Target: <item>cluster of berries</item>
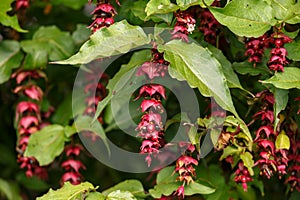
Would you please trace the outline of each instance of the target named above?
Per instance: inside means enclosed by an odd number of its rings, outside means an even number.
[[[114,18],[113,18],[117,13],[113,6],[111,4],[107,3],[102,3],[102,2],[98,0],[97,3],[96,7],[93,11],[92,14],[94,15],[93,20],[94,20],[90,26],[88,27],[94,32],[104,27],[108,27],[113,24],[114,24]]]
[[[44,167],[40,167],[37,161],[34,157],[25,157],[24,153],[27,147],[30,136],[48,124],[47,122],[43,122],[43,120],[49,117],[51,113],[51,109],[47,112],[42,113],[40,107],[43,97],[43,90],[33,81],[42,78],[46,79],[46,75],[41,71],[37,70],[32,71],[18,71],[12,75],[18,85],[14,90],[14,93],[18,94],[22,100],[17,104],[16,109],[16,117],[15,121],[17,125],[18,140],[17,145],[18,158],[17,161],[19,162],[22,169],[26,169],[26,174],[29,178],[35,175],[43,179],[47,179],[47,172]]]
[[[172,39],[180,39],[183,41],[188,42],[188,38],[187,35],[192,33],[195,29],[196,20],[194,18],[189,12],[178,12],[176,15],[176,22],[174,28],[174,29],[171,34],[172,34]]]

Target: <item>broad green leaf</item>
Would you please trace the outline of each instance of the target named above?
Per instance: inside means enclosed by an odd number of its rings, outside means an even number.
[[[276,138],[275,145],[275,146],[277,150],[282,149],[284,149],[289,150],[290,146],[290,140],[289,138],[284,131],[281,131]]]
[[[286,67],[284,70],[284,72],[276,72],[275,75],[270,78],[266,80],[261,81],[262,83],[267,84],[271,84],[280,89],[288,89],[295,88],[300,89],[300,68],[290,67]]]
[[[294,17],[293,9],[292,8],[295,3],[295,0],[272,0],[271,3],[271,5],[273,9],[273,14],[276,19],[280,21],[286,21],[286,20]]]
[[[167,183],[163,183],[155,185],[154,188],[149,190],[150,195],[154,198],[157,199],[161,198],[162,195],[168,196],[170,195],[177,190],[180,185],[183,185],[179,182],[171,182]]]
[[[300,39],[297,39],[290,43],[285,44],[285,46],[284,46],[286,49],[288,53],[287,56],[288,58],[294,61],[300,61]]]
[[[114,191],[107,195],[106,200],[136,200],[138,199],[134,197],[133,194],[132,194],[128,191],[123,191],[117,190],[115,191]]]
[[[123,191],[127,191],[129,192],[136,197],[144,197],[145,195],[143,186],[141,182],[137,180],[126,180],[122,182],[121,182],[114,186],[102,192],[103,195],[108,195],[112,193],[114,191],[118,191],[116,190]]]
[[[254,67],[253,63],[248,62],[248,60],[241,62],[234,62],[232,66],[233,66],[234,70],[238,73],[244,75],[248,74],[252,76],[256,76],[260,74],[265,75],[266,75],[270,73],[270,71],[266,65],[258,64]]]
[[[175,167],[173,166],[170,166],[166,167],[159,171],[159,173],[157,175],[156,182],[157,184],[171,182],[175,182],[178,175],[176,174],[174,174]]]
[[[106,199],[105,195],[102,194],[98,192],[90,192],[85,199],[86,200],[105,200]]]
[[[99,30],[92,35],[88,41],[83,44],[78,53],[66,60],[53,62],[57,64],[69,64],[73,65],[80,64],[85,64],[90,62],[93,60],[126,53],[132,49],[149,43],[149,39],[144,32],[141,27],[137,26],[130,25],[126,20],[122,20],[124,21],[117,22],[108,28],[104,28]]]
[[[135,52],[132,56],[128,64],[124,65],[122,65],[120,69],[109,82],[106,88],[110,91],[109,92],[108,94],[103,100],[98,103],[97,109],[93,121],[96,121],[97,118],[103,110],[108,104],[115,95],[120,93],[121,92],[125,92],[129,90],[134,85],[130,83],[132,82],[133,78],[136,78],[134,68],[141,65],[145,62],[150,60],[151,58],[151,54],[150,50],[140,50],[142,51]]]
[[[289,12],[293,11],[292,12],[294,17],[290,17],[292,18],[286,20],[287,23],[291,24],[295,24],[300,23],[300,5],[298,1],[296,4],[294,4],[290,9],[289,7]]]
[[[47,66],[48,60],[51,61],[65,59],[72,55],[74,53],[75,45],[72,38],[70,34],[66,32],[63,32],[55,26],[50,26],[48,27],[40,27],[34,34],[31,40],[24,40],[20,43],[22,48],[27,54],[25,58],[24,68],[29,69],[33,69]]]
[[[215,192],[215,189],[204,185],[197,182],[193,182],[188,185],[186,185],[184,189],[185,189],[185,195],[190,196],[188,195],[201,194],[210,194]]]
[[[91,191],[95,191],[96,189],[92,184],[88,182],[84,182],[77,185],[72,185],[71,183],[67,182],[65,182],[62,188],[61,188],[57,190],[50,189],[47,194],[37,198],[37,200],[73,200],[82,199],[82,197],[87,196]]]
[[[145,10],[145,11],[148,17],[149,16],[155,14],[164,14],[168,13],[173,12],[179,9],[179,6],[170,2],[170,0],[150,0],[147,4]]]
[[[199,134],[197,134],[197,128],[194,126],[190,126],[188,133],[189,139],[191,143],[191,144],[195,145],[199,143]]]
[[[12,16],[10,16],[7,14],[8,12],[13,10],[13,7],[12,9],[11,4],[15,1],[13,0],[1,0],[0,13],[0,24],[3,24],[5,26],[9,26],[18,31],[19,32],[27,32],[27,31],[21,28],[18,22],[17,16],[16,15]]]
[[[3,197],[3,195],[1,195],[2,194],[4,194],[5,197],[9,200],[22,200],[22,198],[20,194],[19,187],[18,189],[17,185],[7,181],[0,178],[0,192],[0,197],[2,196]]]
[[[264,1],[258,0],[232,0],[223,8],[214,7],[210,7],[209,9],[217,20],[219,22],[223,25],[228,27],[232,32],[240,36],[253,37],[258,37],[262,35],[271,28],[271,26],[275,25],[276,21],[273,17],[272,12],[272,7]]]
[[[284,110],[288,102],[289,96],[288,97],[289,90],[285,90],[276,88],[274,87],[272,90],[275,100],[275,104],[273,105],[274,109],[274,118],[275,120],[274,129],[275,131],[279,122],[278,114],[283,110]]]
[[[225,118],[224,125],[237,127],[239,126],[242,132],[249,138],[250,142],[252,142],[252,137],[250,132],[247,126],[242,120],[238,119],[231,115]]]
[[[246,152],[242,154],[241,153],[240,157],[243,162],[245,167],[247,167],[248,170],[251,176],[255,175],[254,174],[254,172],[252,168],[254,164],[254,162],[252,154],[248,152]]]
[[[234,71],[231,64],[224,55],[221,50],[218,49],[211,45],[207,45],[209,46],[207,47],[213,54],[213,55],[219,62],[222,67],[222,70],[227,81],[228,87],[231,88],[238,88],[246,92],[251,94],[251,93],[243,88],[239,80],[237,75]]]
[[[194,43],[188,44],[179,40],[174,40],[162,45],[158,46],[159,51],[163,51],[165,60],[170,61],[170,68],[177,73],[172,75],[179,80],[186,80],[190,86],[194,88],[197,87],[203,96],[210,97],[214,97],[215,101],[223,108],[231,112],[235,115],[238,116],[232,101],[230,92],[226,82],[226,79],[222,71],[220,63],[213,56],[210,51]]]
[[[27,157],[31,157],[32,156],[36,158],[41,166],[47,165],[51,163],[55,158],[63,152],[65,139],[64,129],[65,128],[59,125],[49,125],[31,135],[30,139],[29,140],[28,146],[25,152],[25,156]]]
[[[78,132],[85,131],[90,131],[94,133],[100,137],[106,146],[109,154],[110,154],[110,151],[105,132],[101,124],[97,121],[92,122],[93,119],[89,116],[85,115],[79,115],[75,120],[74,124]]]
[[[209,6],[215,1],[213,0],[176,0],[176,4],[180,7],[181,10],[185,10],[192,6],[199,5],[204,8],[205,7]]]
[[[228,147],[224,148],[222,155],[221,154],[220,160],[222,160],[228,157],[229,156],[231,156],[235,154],[240,154],[242,149],[239,149],[232,146],[226,146]]]
[[[55,0],[50,2],[54,5],[64,5],[66,6],[74,9],[77,10],[83,7],[87,2],[86,0]]]
[[[5,40],[1,42],[0,43],[0,84],[1,84],[7,81],[10,77],[13,69],[16,68],[20,67],[21,62],[23,58],[23,54],[20,51],[20,46],[18,42],[14,41]]]

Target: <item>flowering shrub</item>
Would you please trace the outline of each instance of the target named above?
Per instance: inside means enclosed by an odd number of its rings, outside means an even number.
[[[100,0],[93,1],[81,0],[58,0],[44,1],[22,0],[2,0],[0,8],[0,62],[1,122],[0,199],[16,200],[21,199],[134,199],[290,199],[300,199],[300,56],[299,13],[300,5],[297,0],[229,0],[173,0],[124,0],[120,1]]]

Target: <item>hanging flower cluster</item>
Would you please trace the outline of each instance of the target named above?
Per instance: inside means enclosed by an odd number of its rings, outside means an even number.
[[[199,30],[203,32],[204,36],[204,40],[211,44],[216,44],[217,36],[221,25],[220,24],[215,18],[211,12],[206,8],[202,10],[202,11],[200,14],[200,21]],[[220,7],[220,2],[216,0],[216,1],[212,2],[214,3],[210,6]]]
[[[195,151],[195,146],[189,143],[179,143],[179,148],[185,147],[185,149],[187,145],[188,147],[184,154],[179,157],[176,162],[175,168],[175,172],[179,174],[178,178],[176,179],[181,182],[182,182],[182,185],[178,187],[178,188],[175,193],[179,198],[181,196],[184,197],[184,186],[189,184],[194,181],[195,176],[196,178],[196,174],[194,166],[196,166],[198,165],[198,161],[197,160],[193,158],[191,154]]]
[[[275,149],[275,142],[278,135],[278,131],[275,132],[273,123],[274,121],[274,113],[273,108],[275,101],[273,94],[266,90],[257,94],[256,96],[262,103],[262,110],[256,112],[253,116],[254,120],[260,119],[262,125],[260,127],[256,132],[256,137],[253,141],[259,146],[259,160],[253,166],[259,165],[261,171],[260,174],[270,179],[276,171],[281,179],[282,175],[286,174],[286,168],[288,164],[288,156],[287,158],[288,150],[286,149]]]
[[[174,28],[174,29],[171,34],[172,34],[172,39],[180,39],[183,41],[188,42],[188,38],[187,35],[192,33],[195,29],[195,25],[196,21],[192,15],[187,11],[182,12],[181,10],[180,12],[176,13],[176,22]]]
[[[139,132],[137,136],[142,138],[143,140],[140,150],[140,154],[147,154],[145,160],[150,167],[152,160],[152,156],[156,156],[159,152],[159,148],[163,147],[165,142],[164,139],[164,133],[162,121],[162,116],[165,112],[161,100],[162,98],[166,99],[165,93],[165,89],[162,85],[156,84],[147,84],[140,88],[138,97],[135,99],[144,98],[140,106],[142,111],[144,114],[141,119],[141,120],[136,129]],[[146,75],[151,80],[155,77],[164,77],[167,72],[167,67],[169,63],[164,60],[163,54],[158,52],[154,47],[152,50],[152,60],[143,64],[137,71],[136,76]]]
[[[97,0],[97,4],[95,9],[93,10],[92,14],[94,15],[93,20],[94,20],[90,26],[88,27],[94,32],[104,27],[108,27],[114,23],[114,18],[113,18],[117,13],[113,6],[111,4],[107,3],[102,3],[101,1]]]
[[[37,161],[34,157],[25,157],[24,153],[27,147],[30,136],[47,124],[42,122],[42,116],[46,117],[49,116],[48,114],[44,115],[41,111],[40,107],[43,97],[43,90],[33,81],[36,79],[46,78],[46,75],[42,71],[36,70],[31,71],[18,71],[11,76],[15,79],[18,86],[14,89],[14,93],[18,94],[22,100],[17,104],[16,109],[16,116],[15,121],[17,125],[18,142],[17,143],[18,158],[17,160],[20,165],[21,169],[26,169],[26,176],[31,177],[35,175],[43,179],[47,179],[47,172],[44,167],[40,167]]]
[[[270,70],[277,71],[284,71],[284,66],[288,64],[288,62],[286,58],[287,54],[287,52],[285,48],[284,49],[284,44],[292,41],[292,39],[282,33],[281,33],[276,32],[271,35],[271,41],[269,42],[275,46],[271,51],[271,57],[268,63],[268,66]]]
[[[61,165],[61,166],[65,171],[62,177],[61,178],[61,184],[62,186],[64,182],[68,181],[72,184],[75,185],[80,184],[83,178],[79,170],[81,169],[85,170],[86,169],[85,165],[79,160],[75,158],[78,157],[83,148],[81,145],[77,144],[72,144],[70,145],[65,147],[64,151],[68,159],[64,161]]]
[[[262,59],[264,52],[265,49],[269,47],[269,36],[266,34],[263,35],[257,38],[246,38],[245,42],[245,46],[247,49],[245,53],[245,56],[249,56],[248,61],[254,63],[254,68],[256,65],[256,63],[260,63]]]

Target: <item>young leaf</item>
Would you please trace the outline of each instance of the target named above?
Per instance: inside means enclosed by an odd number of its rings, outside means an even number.
[[[243,162],[245,167],[247,167],[248,170],[251,176],[255,175],[254,174],[254,172],[252,168],[254,164],[254,162],[252,154],[248,152],[246,152],[242,154],[241,153],[240,157]]]
[[[222,71],[220,63],[216,60],[208,50],[194,43],[188,44],[179,40],[174,40],[162,45],[158,46],[159,51],[163,51],[165,60],[170,61],[170,68],[173,72],[176,71],[175,78],[181,80],[183,79],[187,81],[191,87],[197,87],[203,96],[209,97],[213,97],[220,106],[238,116],[233,104],[228,86],[226,82],[226,79]]]
[[[27,32],[26,30],[22,29],[19,25],[18,20],[16,15],[14,16],[10,16],[7,14],[8,12],[13,10],[13,7],[12,9],[11,4],[15,1],[13,0],[1,0],[0,13],[0,23],[4,25],[5,26],[9,26],[16,30],[16,31],[21,32]]]
[[[61,189],[55,190],[50,189],[47,194],[37,198],[37,200],[52,200],[57,199],[57,200],[61,199],[68,200],[73,200],[82,199],[83,196],[87,196],[91,191],[95,191],[96,189],[92,184],[88,182],[84,182],[80,184],[76,185],[72,185],[71,183],[67,182],[66,181]]]
[[[59,125],[49,125],[31,135],[30,139],[29,140],[28,146],[25,152],[25,156],[27,157],[31,157],[32,156],[36,158],[41,166],[47,165],[51,163],[55,158],[56,156],[60,155],[63,151],[64,147],[65,137],[64,127]]]
[[[262,83],[267,84],[271,84],[275,86],[277,88],[284,89],[288,89],[295,88],[300,89],[300,70],[299,68],[291,67],[286,67],[284,70],[284,72],[276,72],[274,76],[273,76],[269,79],[261,81]]]
[[[219,160],[222,160],[231,155],[231,156],[235,154],[240,154],[242,150],[241,148],[239,149],[232,146],[227,146],[223,151],[223,153],[220,158]]]
[[[276,21],[273,17],[272,7],[264,1],[258,0],[251,0],[253,1],[245,0],[233,0],[227,4],[224,8],[213,7],[209,7],[209,9],[217,20],[219,22],[223,25],[228,27],[232,32],[240,36],[253,37],[258,37],[262,35],[271,28],[271,26],[275,25]]]
[[[92,35],[88,41],[83,44],[78,53],[66,60],[53,62],[53,63],[58,64],[69,64],[73,65],[80,64],[85,64],[90,62],[93,60],[126,53],[132,49],[149,43],[149,40],[147,36],[144,32],[141,27],[131,25],[125,20],[118,22],[107,28],[100,29]]]
[[[4,83],[5,82],[10,78],[12,71],[14,68],[18,68],[20,66],[23,56],[23,55],[20,51],[20,46],[18,42],[16,41],[5,40],[0,42],[0,84]]]
[[[247,126],[242,120],[238,119],[231,115],[229,116],[227,116],[224,122],[224,125],[228,124],[229,126],[233,126],[237,127],[239,126],[243,133],[249,138],[250,142],[252,142],[252,137],[250,132]]]
[[[278,135],[275,142],[275,146],[277,150],[282,149],[284,149],[289,150],[290,146],[290,140],[289,138],[284,131],[281,131]]]

